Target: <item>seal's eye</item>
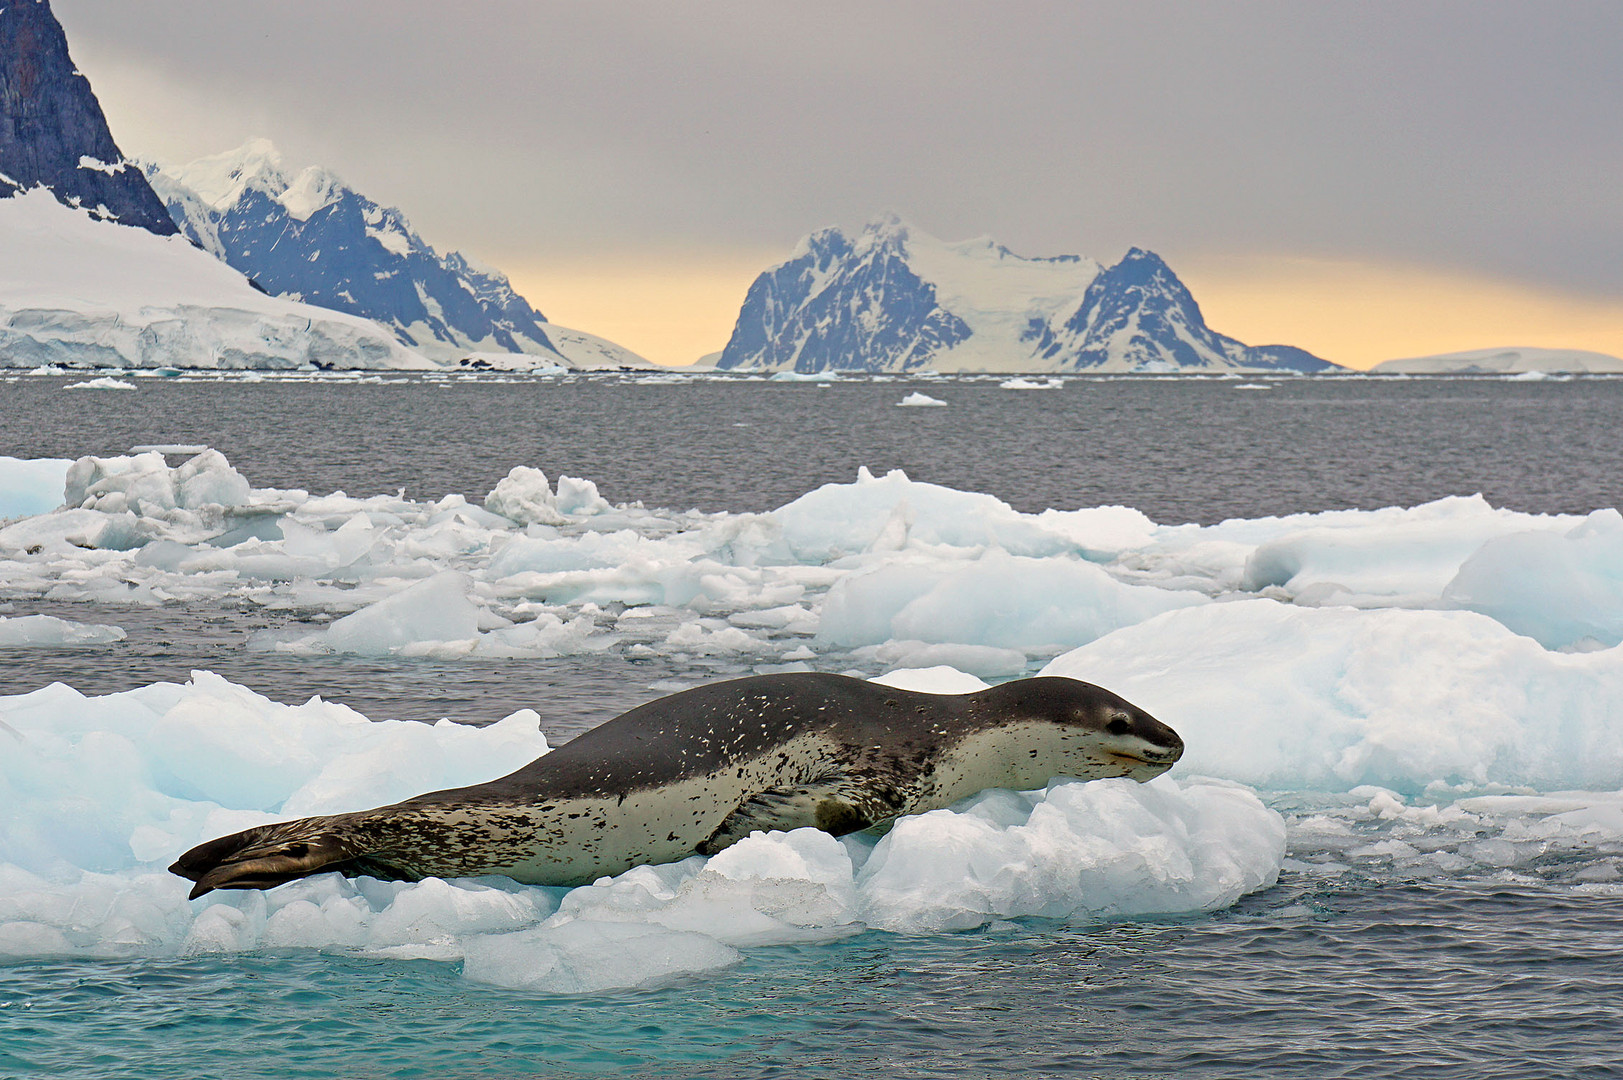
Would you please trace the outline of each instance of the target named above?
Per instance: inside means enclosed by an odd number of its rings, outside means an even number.
[[[1110,720],[1105,729],[1110,734],[1119,736],[1126,735],[1130,730],[1131,725],[1126,717],[1119,714]]]

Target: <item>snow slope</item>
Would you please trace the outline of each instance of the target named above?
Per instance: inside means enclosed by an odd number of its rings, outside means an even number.
[[[265,295],[234,270],[177,236],[160,237],[146,230],[94,219],[89,213],[61,205],[47,189],[35,188],[0,203],[0,367],[29,368],[45,364],[93,367],[293,368],[311,364],[341,368],[433,368],[434,363],[400,345],[384,329],[367,320]]]

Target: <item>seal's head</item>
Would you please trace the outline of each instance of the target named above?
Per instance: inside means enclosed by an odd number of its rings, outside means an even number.
[[[358,857],[358,845],[339,826],[343,817],[311,818],[260,826],[204,843],[186,852],[171,866],[169,871],[196,883],[189,897],[194,899],[216,889],[265,889],[325,870],[368,872],[367,861]]]
[[[1183,754],[1184,743],[1177,733],[1151,715],[1117,695],[1093,684],[1064,677],[1041,677],[1007,683],[975,695],[980,710],[993,709],[1011,729],[1023,731],[1024,760],[1015,764],[1024,785],[1037,786],[1058,775],[1087,780],[1118,776],[1146,782],[1171,768]]]

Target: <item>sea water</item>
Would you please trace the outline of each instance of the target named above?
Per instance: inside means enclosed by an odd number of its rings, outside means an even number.
[[[217,702],[164,753],[131,734],[131,751],[175,768],[190,738],[237,721],[234,751],[300,717],[307,741],[350,730],[343,718],[239,696],[233,685],[294,704],[317,694],[375,719],[457,717],[520,746],[528,707],[554,743],[670,688],[777,665],[878,674],[908,659],[952,659],[993,679],[1050,669],[1111,684],[1182,730],[1197,770],[1254,786],[1286,829],[1275,885],[1169,916],[1128,912],[1149,881],[1117,867],[1115,904],[1044,918],[1003,894],[946,930],[858,931],[842,912],[797,916],[805,940],[749,945],[644,984],[611,969],[605,988],[564,993],[527,988],[524,963],[483,978],[457,927],[437,958],[431,932],[367,950],[311,925],[278,947],[269,912],[247,906],[231,948],[184,948],[222,930],[185,908],[136,905],[138,868],[95,889],[48,861],[113,867],[84,833],[38,825],[37,885],[8,883],[10,902],[57,895],[75,912],[10,912],[12,950],[0,967],[0,1075],[375,1076],[1614,1075],[1622,1065],[1616,957],[1623,923],[1623,838],[1609,608],[1512,628],[1531,602],[1471,586],[1470,559],[1511,558],[1546,590],[1576,581],[1605,600],[1615,463],[1620,382],[1269,380],[1265,392],[1223,381],[1073,380],[1060,389],[1004,390],[996,380],[800,385],[600,379],[269,382],[140,379],[135,391],[66,391],[52,378],[9,383],[0,454],[29,459],[121,455],[140,443],[211,445],[254,487],[310,490],[282,538],[211,552],[208,522],[154,511],[145,562],[73,546],[8,556],[4,618],[40,615],[121,629],[121,641],[0,650],[0,691],[23,695],[57,679],[91,696],[130,692],[207,667],[224,679],[140,694],[173,724],[189,694]],[[595,480],[606,504],[644,503],[527,535],[434,501],[453,493],[475,505],[517,464]],[[372,610],[418,569],[483,623],[461,645],[427,636],[372,653],[333,648],[332,620]],[[1007,845],[1027,825],[1018,808],[988,804],[959,814],[1009,875],[1062,851]],[[527,603],[581,630],[498,658],[477,655]],[[647,604],[564,595],[559,577],[522,578],[569,548],[581,584],[665,590]],[[640,896],[637,918],[665,928],[709,872]],[[312,899],[386,921],[411,892],[369,900],[338,882]],[[1052,612],[1017,591],[1032,576],[1084,600]],[[629,881],[600,901],[545,890],[532,922],[560,903],[600,914]],[[714,595],[673,592],[677,564],[709,566]],[[133,937],[117,914],[151,910],[183,921]],[[1000,627],[985,584],[1024,605],[1013,629]],[[110,727],[87,723],[84,747],[116,733],[122,698],[102,698]],[[380,763],[418,760],[408,733],[376,751]],[[1242,854],[1252,842],[1248,817],[1212,843]],[[1063,619],[1070,606],[1115,612],[1111,626]],[[263,798],[313,797],[314,772]],[[1041,516],[1121,503],[1143,515]],[[896,410],[918,388],[949,407]],[[11,697],[12,726],[32,737],[31,713]],[[267,557],[325,560],[248,573]],[[969,502],[952,493],[989,492],[1009,505]],[[1054,640],[1022,640],[1018,626],[1041,625]],[[747,531],[767,511],[779,538]]]

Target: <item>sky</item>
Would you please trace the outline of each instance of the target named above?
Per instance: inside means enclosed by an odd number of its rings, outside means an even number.
[[[52,0],[78,64],[94,86],[124,152],[173,165],[267,136],[293,165],[324,164],[372,199],[401,208],[428,241],[496,265],[551,320],[608,337],[660,363],[686,363],[724,346],[750,281],[820,226],[855,227],[885,211],[947,241],[989,235],[1022,255],[1084,254],[1111,263],[1134,245],[1157,251],[1190,287],[1213,328],[1252,344],[1289,343],[1355,368],[1396,357],[1510,345],[1589,349],[1623,356],[1623,3],[1607,0],[1354,3],[872,0],[780,2],[443,0]]]

